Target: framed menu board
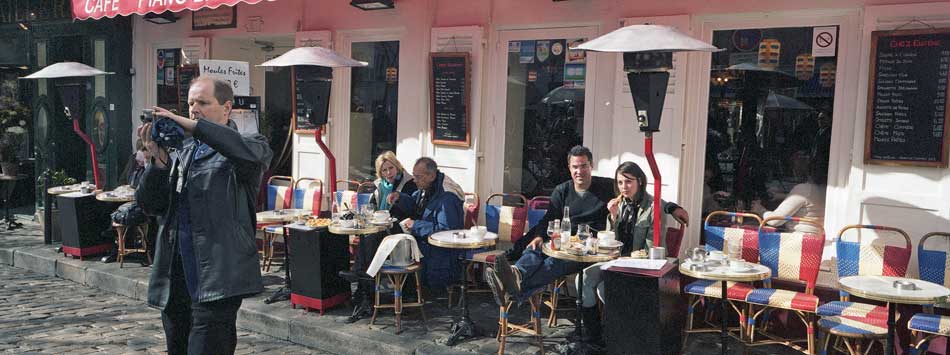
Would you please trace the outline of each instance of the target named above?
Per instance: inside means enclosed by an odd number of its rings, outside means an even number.
[[[865,145],[865,164],[874,164],[902,166],[948,167],[948,112],[946,105],[948,97],[948,70],[950,66],[950,29],[932,29],[926,30],[881,31],[872,32],[868,110]]]
[[[469,147],[471,143],[470,126],[470,106],[471,84],[470,80],[471,66],[469,53],[431,53],[431,80],[430,84],[431,140],[433,144],[438,144]]]
[[[327,67],[313,66],[293,66],[292,71],[293,80],[292,82],[294,95],[292,104],[294,108],[293,127],[294,131],[300,133],[312,132],[321,126],[326,124],[328,119],[330,92],[332,80],[332,69]]]

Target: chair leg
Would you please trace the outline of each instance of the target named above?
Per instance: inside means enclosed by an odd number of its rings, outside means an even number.
[[[149,253],[150,247],[148,243],[148,224],[138,226],[141,233],[142,242],[143,248],[145,252],[148,263],[150,266],[152,263],[152,259]]]
[[[506,343],[508,332],[508,324],[507,313],[508,307],[504,306],[500,306],[499,313],[499,329],[498,340],[499,342],[498,355],[503,355]]]
[[[824,332],[823,335],[823,344],[821,348],[820,353],[822,355],[827,355],[829,346],[829,343],[831,336],[830,332]]]
[[[380,300],[380,292],[379,290],[380,286],[381,274],[378,272],[375,278],[374,295],[374,301],[373,314],[370,321],[370,325],[374,325],[375,320],[377,316],[380,305],[381,305]]]
[[[421,313],[424,328],[429,331],[427,318],[426,313],[424,307],[424,301],[422,293],[420,271],[416,271],[414,274],[416,284],[416,288],[417,302],[421,305],[419,309]]]
[[[118,249],[117,260],[121,269],[124,265],[125,245],[125,239],[127,227],[123,225],[117,225],[115,227],[117,234]]]
[[[401,324],[402,302],[402,294],[403,284],[405,280],[405,274],[398,274],[390,276],[390,281],[392,282],[394,289],[394,308],[395,314],[396,334],[401,334]]]
[[[535,333],[535,335],[541,355],[544,355],[544,351],[543,334],[541,326],[540,315],[540,295],[536,295],[531,297],[530,301],[532,310],[532,315],[531,319]]]
[[[807,351],[809,355],[815,355],[815,336],[814,334],[815,330],[815,326],[814,315],[809,314],[805,316],[808,318],[807,323],[806,331],[807,341]]]

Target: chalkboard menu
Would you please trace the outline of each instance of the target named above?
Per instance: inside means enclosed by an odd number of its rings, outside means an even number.
[[[292,70],[294,79],[293,84],[294,96],[293,100],[294,112],[294,131],[313,131],[327,123],[332,73],[332,68],[317,66],[294,66]]]
[[[470,131],[470,62],[469,53],[431,53],[431,86],[430,90],[431,114],[431,141],[435,144],[451,145],[467,147],[471,144]]]
[[[197,65],[183,65],[178,70],[178,114],[187,115],[188,111],[188,92],[192,80],[200,75]]]
[[[936,167],[948,167],[948,111],[946,107],[948,95],[948,69],[950,65],[950,29],[934,30],[877,31],[872,33],[868,111],[865,145],[865,163],[872,164]]]

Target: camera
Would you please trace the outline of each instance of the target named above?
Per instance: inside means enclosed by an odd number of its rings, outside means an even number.
[[[143,109],[142,111],[142,115],[140,115],[140,119],[142,123],[148,123],[153,122],[155,116],[154,115],[154,110],[152,109]]]

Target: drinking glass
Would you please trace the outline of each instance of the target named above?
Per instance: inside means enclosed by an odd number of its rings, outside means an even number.
[[[586,242],[587,239],[591,237],[591,232],[589,228],[589,225],[585,224],[581,224],[578,226],[578,230],[577,235],[581,242]]]
[[[560,220],[552,220],[554,221],[549,221],[547,230],[547,234],[552,241],[555,250],[561,249],[561,241],[559,236],[560,230]]]

